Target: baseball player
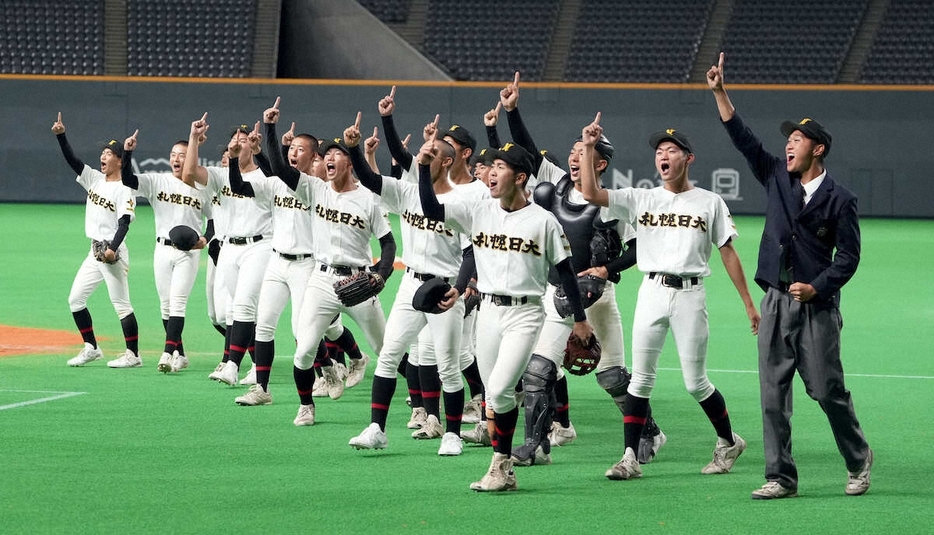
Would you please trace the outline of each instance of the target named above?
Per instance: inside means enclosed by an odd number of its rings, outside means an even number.
[[[615,283],[619,281],[621,272],[636,263],[635,231],[629,223],[616,221],[605,224],[600,220],[598,207],[588,204],[581,193],[581,166],[590,165],[600,176],[607,169],[616,149],[605,136],[596,144],[593,160],[582,159],[583,142],[577,138],[567,157],[569,173],[563,170],[538,150],[519,113],[519,73],[516,71],[513,82],[500,91],[500,103],[506,110],[511,134],[514,140],[535,156],[537,185],[533,191],[533,200],[554,214],[562,225],[572,249],[572,264],[578,276],[592,276],[603,282],[602,295],[588,307],[588,316],[602,345],[602,357],[596,369],[596,381],[611,397],[622,413],[630,377],[626,367],[621,318],[615,296]],[[571,318],[562,318],[555,306],[555,295],[560,283],[556,273],[551,271],[545,299],[546,321],[523,381],[526,398],[526,442],[512,453],[517,465],[550,464],[550,446],[568,444],[576,438],[576,431],[570,422],[567,379],[561,366],[571,326]],[[653,431],[640,441],[640,463],[649,462],[666,439],[649,415],[645,429]],[[597,249],[619,248],[621,241],[627,249],[613,256],[592,254]],[[554,424],[550,423],[548,399],[556,400]]]
[[[203,210],[208,218],[209,231],[215,236],[209,241],[207,246],[209,259],[207,263],[205,282],[206,292],[207,314],[214,328],[226,339],[226,321],[225,314],[227,302],[226,291],[215,292],[216,267],[223,241],[225,237],[222,212],[214,217],[215,208],[221,204],[216,194],[211,196],[211,202],[204,205]],[[229,161],[228,151],[225,145],[221,154],[220,167],[227,168]]]
[[[93,170],[75,155],[66,138],[61,111],[51,129],[56,136],[66,162],[77,175],[76,181],[88,192],[86,204],[85,233],[92,242],[92,247],[77,273],[69,295],[69,306],[85,345],[79,353],[66,363],[70,366],[81,366],[103,357],[94,334],[92,319],[87,307],[87,300],[102,281],[106,284],[111,301],[120,320],[126,343],[126,352],[106,364],[113,368],[128,368],[142,366],[138,350],[138,324],[130,301],[128,282],[129,254],[124,240],[130,224],[135,218],[135,199],[130,189],[120,182],[120,171],[123,155],[122,145],[114,139],[103,146],[100,158],[100,171]],[[95,257],[95,242],[101,242],[99,258]]]
[[[344,131],[344,142],[350,149],[355,172],[361,184],[380,196],[383,205],[391,212],[399,214],[402,223],[403,255],[406,271],[387,321],[386,338],[377,362],[372,391],[371,424],[359,435],[350,439],[350,446],[360,449],[383,449],[388,444],[385,427],[390,402],[395,390],[397,369],[407,348],[416,340],[420,332],[428,332],[433,339],[435,351],[434,375],[440,374],[439,390],[443,390],[446,422],[438,454],[445,456],[460,455],[464,446],[459,434],[464,404],[464,387],[461,378],[459,357],[464,316],[464,301],[458,298],[462,294],[473,271],[473,262],[462,262],[466,256],[472,257],[472,248],[463,235],[446,228],[442,223],[428,219],[422,214],[417,185],[390,177],[381,177],[367,166],[358,146],[360,138],[358,113],[357,123]],[[454,156],[454,148],[443,141],[433,140],[441,156],[433,160],[431,168],[435,192],[443,199],[451,199],[457,196],[447,178]],[[413,308],[413,296],[426,281],[440,279],[453,286],[446,294],[441,306],[444,312],[436,314],[422,312]],[[422,393],[427,415],[425,424],[411,435],[416,439],[435,438],[441,434],[440,409],[437,397],[426,396],[423,382]]]
[[[308,282],[299,315],[299,325],[293,372],[300,400],[300,407],[295,421],[296,425],[314,425],[315,409],[312,392],[315,379],[313,350],[321,339],[335,315],[347,312],[363,331],[368,343],[377,353],[381,350],[386,320],[376,295],[354,306],[345,308],[335,293],[334,283],[353,274],[369,269],[372,261],[369,241],[372,236],[378,237],[381,249],[380,259],[375,268],[384,281],[392,273],[396,247],[387,219],[379,209],[377,198],[370,191],[359,187],[353,178],[348,149],[339,137],[320,143],[318,153],[322,156],[326,182],[286,165],[279,154],[271,155],[273,171],[295,193],[295,198],[313,210],[314,257],[318,264]],[[334,366],[326,366],[324,370],[327,375]],[[267,136],[267,143],[272,143],[273,136]]]
[[[146,198],[152,206],[155,220],[157,246],[154,252],[154,273],[157,291],[160,301],[160,311],[166,334],[164,349],[157,367],[158,371],[165,373],[176,372],[189,366],[182,343],[182,336],[188,299],[196,277],[200,260],[200,251],[213,237],[213,226],[209,225],[206,233],[202,235],[191,250],[180,250],[175,247],[168,233],[179,224],[197,230],[202,228],[203,207],[211,202],[202,193],[187,185],[180,179],[188,142],[184,140],[177,141],[172,147],[168,161],[172,169],[171,173],[144,173],[136,176],[132,169],[132,153],[137,145],[138,130],[125,140],[122,179],[123,184],[135,191],[136,195]]]
[[[431,186],[429,166],[420,163],[420,198],[424,214],[468,235],[473,243],[478,276],[477,285],[482,298],[478,320],[477,361],[486,390],[487,405],[493,409],[493,458],[486,476],[470,485],[476,491],[507,491],[518,489],[510,458],[518,413],[514,388],[528,365],[544,316],[541,298],[544,293],[550,266],[555,265],[567,287],[575,321],[572,331],[584,340],[589,340],[593,329],[586,319],[570,260],[570,247],[558,221],[546,210],[529,202],[524,192],[534,165],[531,155],[520,146],[507,142],[496,154],[490,177],[490,199],[440,204]],[[419,156],[437,157],[433,145],[427,145]]]
[[[208,378],[233,386],[237,384],[239,366],[254,337],[257,302],[263,275],[272,250],[271,203],[254,200],[234,193],[231,188],[229,174],[230,168],[206,167],[198,165],[199,145],[209,128],[206,112],[202,118],[192,123],[187,154],[183,167],[183,179],[185,183],[217,195],[221,203],[214,213],[222,212],[226,231],[225,242],[218,259],[218,275],[216,283],[222,283],[230,297],[227,318],[227,336],[229,340],[229,353]],[[265,176],[252,157],[238,160],[239,168],[245,182]],[[233,131],[230,140],[249,150],[251,155],[259,153],[259,147],[250,143],[248,127],[240,126]]]
[[[627,188],[609,191],[598,187],[592,166],[585,165],[580,168],[583,198],[604,208],[601,212],[602,218],[628,221],[636,227],[638,245],[637,266],[645,275],[638,295],[633,323],[633,372],[625,400],[624,417],[624,457],[606,472],[608,479],[623,480],[641,477],[642,473],[636,454],[648,411],[648,404],[655,381],[658,361],[669,327],[677,346],[685,386],[707,415],[718,437],[712,461],[700,471],[704,474],[727,474],[747,443],[733,431],[723,396],[709,381],[706,371],[708,330],[704,278],[710,275],[709,260],[712,246],[718,247],[724,265],[743,302],[753,333],[757,332],[759,315],[749,293],[740,260],[732,244],[737,234],[725,202],[717,195],[693,186],[689,179],[689,167],[695,158],[687,137],[679,131],[669,129],[651,135],[650,145],[655,151],[656,168],[663,184],[655,189]],[[602,134],[599,112],[594,121],[582,130],[582,161],[590,161]]]

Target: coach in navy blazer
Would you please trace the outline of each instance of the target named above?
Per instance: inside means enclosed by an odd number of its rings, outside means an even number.
[[[850,393],[846,388],[840,354],[840,332],[842,324],[839,308],[840,290],[856,272],[860,256],[860,236],[856,196],[833,179],[823,166],[832,145],[832,135],[818,122],[808,118],[780,125],[786,140],[784,159],[768,153],[753,132],[742,122],[723,87],[723,54],[707,74],[708,83],[714,94],[721,119],[734,145],[745,157],[756,178],[767,190],[767,209],[755,280],[766,293],[760,304],[761,318],[758,335],[760,398],[762,409],[766,485],[752,492],[752,499],[773,499],[797,496],[798,476],[791,449],[792,382],[796,371],[800,376],[810,397],[818,402],[828,418],[839,451],[847,466],[848,480],[844,490],[846,495],[860,495],[868,491],[873,456],[855,414]]]

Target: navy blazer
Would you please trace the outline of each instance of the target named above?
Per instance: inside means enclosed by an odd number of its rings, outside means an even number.
[[[786,159],[777,157],[764,150],[760,141],[744,123],[737,113],[732,119],[724,123],[734,145],[745,157],[755,177],[766,188],[767,200],[765,226],[760,244],[757,270],[755,280],[763,290],[773,287],[781,289],[780,275],[786,260],[791,268],[792,281],[810,283],[818,293],[811,303],[839,305],[839,290],[855,274],[860,258],[860,235],[856,196],[841,185],[836,183],[828,173],[808,204],[803,206],[804,191],[798,175],[787,172]]]

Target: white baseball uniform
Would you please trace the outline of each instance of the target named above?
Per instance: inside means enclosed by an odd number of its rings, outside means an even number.
[[[645,274],[638,296],[633,325],[633,355],[632,378],[628,393],[641,398],[649,398],[656,380],[658,359],[670,327],[678,350],[685,385],[689,393],[698,401],[703,401],[715,391],[706,374],[708,331],[705,290],[702,279],[710,274],[709,261],[713,246],[720,247],[738,235],[725,202],[716,194],[696,187],[677,194],[660,187],[652,189],[628,188],[608,191],[610,207],[600,210],[604,220],[618,219],[631,222],[636,228],[637,242],[637,266]]]

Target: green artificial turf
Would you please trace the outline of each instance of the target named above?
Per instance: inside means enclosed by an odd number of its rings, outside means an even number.
[[[221,356],[222,340],[207,321],[202,268],[189,305],[184,340],[192,365],[181,373],[166,376],[155,371],[164,336],[152,274],[153,228],[151,209],[142,206],[129,234],[131,298],[139,320],[142,369],[110,370],[102,360],[77,369],[64,365],[81,343],[55,354],[0,357],[0,530],[5,533],[295,533],[515,533],[930,533],[930,508],[934,494],[934,418],[930,410],[934,381],[931,326],[934,321],[934,291],[926,276],[934,262],[934,225],[931,221],[863,220],[863,259],[858,274],[843,291],[843,360],[857,413],[876,455],[871,491],[863,497],[844,497],[846,471],[821,410],[795,382],[794,450],[800,473],[799,498],[772,502],[752,501],[749,493],[764,482],[755,343],[739,299],[715,253],[712,277],[706,281],[711,332],[708,365],[712,382],[724,393],[735,429],[750,445],[730,475],[702,476],[698,471],[709,461],[716,437],[698,405],[685,393],[670,337],[662,356],[652,409],[669,441],[641,480],[612,482],[602,475],[622,454],[621,414],[591,377],[570,377],[571,417],[580,437],[572,445],[553,449],[553,466],[517,468],[518,493],[476,494],[467,487],[487,470],[492,449],[467,446],[462,457],[438,457],[438,441],[414,441],[409,435],[404,379],[399,382],[387,425],[389,448],[378,452],[353,450],[346,442],[368,425],[372,363],[363,383],[337,401],[319,400],[316,426],[298,429],[290,423],[298,407],[291,370],[292,343],[287,312],[281,320],[270,390],[275,404],[252,408],[233,404],[246,387],[227,387],[206,379]],[[88,247],[83,231],[83,206],[0,204],[0,226],[5,233],[0,299],[0,325],[76,331],[67,304],[68,289]],[[106,360],[123,349],[119,324],[102,286],[88,303]],[[739,251],[751,286],[755,267],[761,217],[737,217]],[[638,273],[626,273],[617,291],[628,344]],[[387,313],[400,275],[396,273],[381,296]],[[763,294],[753,286],[754,300]]]

